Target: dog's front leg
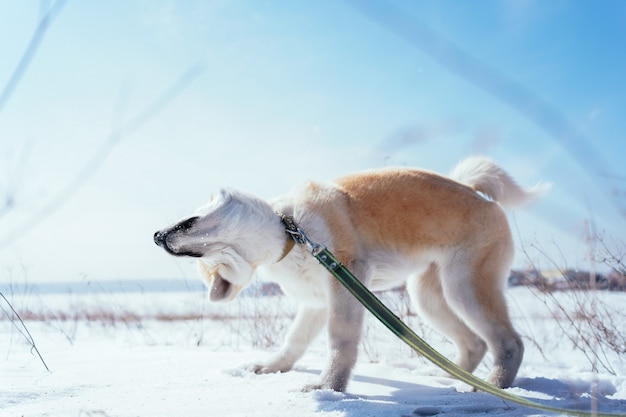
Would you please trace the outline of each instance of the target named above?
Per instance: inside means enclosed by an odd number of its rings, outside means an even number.
[[[264,364],[253,365],[249,369],[258,374],[268,373],[285,372],[289,371],[295,363],[303,354],[308,346],[319,333],[326,321],[326,308],[317,308],[301,305],[291,326],[286,336],[286,338],[281,348],[276,354],[268,363]]]
[[[357,358],[358,348],[362,331],[364,309],[358,301],[337,281],[333,281],[329,295],[328,330],[328,355],[327,362],[321,376],[321,380],[319,384],[305,386],[304,391],[309,391],[319,389],[330,389],[336,391],[344,391],[347,385]]]

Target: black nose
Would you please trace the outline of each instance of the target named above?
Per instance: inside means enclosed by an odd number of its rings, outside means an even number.
[[[165,240],[166,234],[159,231],[157,231],[154,235],[154,241],[158,246],[162,246],[165,244]]]

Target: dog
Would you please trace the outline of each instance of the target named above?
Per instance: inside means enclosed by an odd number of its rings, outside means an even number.
[[[493,366],[487,381],[504,389],[512,384],[523,358],[524,344],[510,322],[504,291],[514,251],[514,245],[504,208],[521,207],[546,193],[550,185],[539,184],[530,188],[522,188],[500,167],[485,157],[470,157],[457,165],[448,177],[430,171],[407,168],[383,168],[345,176],[330,183],[309,182],[295,188],[290,194],[270,202],[236,190],[222,189],[192,216],[155,233],[154,242],[172,255],[198,258],[199,271],[207,286],[209,299],[214,302],[231,300],[250,283],[257,271],[279,284],[285,294],[300,301],[297,314],[281,348],[268,363],[252,365],[250,370],[260,374],[289,371],[322,329],[327,327],[328,341],[327,361],[318,384],[305,386],[304,391],[320,389],[345,391],[355,364],[362,331],[364,309],[355,298],[318,263],[305,245],[293,245],[280,215],[292,216],[311,241],[324,245],[372,291],[388,290],[406,284],[406,289],[421,315],[455,343],[458,353],[455,363],[472,373],[489,349],[493,357]]]

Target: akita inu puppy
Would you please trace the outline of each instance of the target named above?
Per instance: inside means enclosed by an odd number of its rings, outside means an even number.
[[[269,202],[241,192],[225,189],[215,194],[207,205],[199,209],[194,215],[156,233],[153,240],[172,255],[198,257],[199,269],[208,287],[210,301],[231,300],[250,283],[257,270],[280,285],[286,294],[300,301],[298,313],[282,347],[271,361],[250,367],[257,374],[289,371],[324,325],[328,333],[328,360],[318,383],[304,388],[344,391],[356,361],[365,310],[354,297],[321,266],[304,245],[294,245],[278,213],[291,216],[312,241],[324,245],[371,290],[378,291],[399,287],[403,282],[421,314],[453,341],[458,349],[457,364],[469,372],[475,370],[488,348],[495,359],[488,381],[499,387],[508,387],[513,382],[523,357],[523,343],[510,322],[504,292],[513,254],[513,241],[503,207],[519,207],[544,194],[549,187],[541,185],[528,189],[519,187],[505,171],[486,158],[474,157],[461,162],[448,177],[424,170],[401,168],[387,168],[349,175],[330,183],[306,183],[284,197]]]

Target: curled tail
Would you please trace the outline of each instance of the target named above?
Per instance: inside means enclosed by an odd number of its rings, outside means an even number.
[[[506,207],[511,208],[521,207],[532,202],[547,193],[551,187],[551,184],[539,183],[532,187],[528,188],[523,188],[517,184],[513,178],[500,167],[486,157],[474,156],[476,157],[470,157],[460,162],[452,171],[449,176],[452,179],[468,186]]]

